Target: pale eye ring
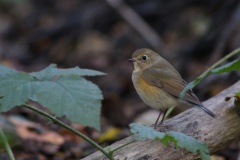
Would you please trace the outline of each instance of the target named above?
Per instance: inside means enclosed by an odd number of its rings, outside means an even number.
[[[143,61],[147,60],[148,57],[145,55],[143,57],[142,55],[142,60],[145,60]]]

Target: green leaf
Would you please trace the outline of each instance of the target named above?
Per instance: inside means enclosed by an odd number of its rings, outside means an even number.
[[[146,126],[139,124],[137,124],[133,123],[129,125],[130,127],[131,133],[132,131],[134,138],[135,136],[137,140],[143,140],[147,139],[160,140],[163,144],[168,145],[170,140],[171,141],[175,144],[176,147],[181,148],[185,148],[189,151],[194,153],[199,152],[203,160],[210,160],[210,158],[208,148],[206,144],[198,141],[193,138],[182,133],[170,131],[165,133],[154,130],[152,127]]]
[[[44,81],[36,83],[34,90],[39,103],[43,106],[48,108],[54,113],[60,117],[65,116],[74,122],[78,122],[84,125],[90,126],[100,130],[100,115],[101,99],[103,99],[101,92],[97,85],[94,84],[77,75],[62,75],[52,81]]]
[[[52,73],[52,69],[53,71],[56,67],[56,64],[52,64],[50,65],[46,68],[38,72],[33,72],[29,74],[34,77],[35,77],[39,80],[50,80],[55,76],[57,75],[53,74]]]
[[[15,70],[1,64],[0,65],[0,75],[3,76],[3,75],[16,72]]]
[[[46,79],[44,80],[49,80],[55,77],[55,76],[64,75],[70,75],[87,76],[92,76],[105,75],[105,73],[89,69],[81,69],[78,67],[66,69],[58,69],[56,65],[57,64],[51,64],[46,68],[38,72],[29,73],[32,75],[32,76],[38,78],[40,80]]]
[[[57,75],[64,75],[62,74],[66,75],[75,74],[81,76],[94,76],[105,75],[107,74],[102,72],[89,69],[81,69],[78,67],[74,67],[76,68],[65,69],[61,69],[55,70]]]
[[[240,92],[238,92],[233,94],[237,95],[235,96],[240,96]]]
[[[185,148],[189,151],[195,153],[198,151],[199,153],[200,151],[201,158],[204,160],[210,160],[209,152],[208,147],[205,143],[200,142],[191,137],[179,132],[175,132],[171,131],[166,133],[168,134],[168,135],[173,137],[174,139],[174,143],[176,147],[181,148]],[[168,137],[163,137],[166,138],[168,139]],[[172,141],[173,140],[169,139],[170,140]]]
[[[90,126],[100,130],[100,115],[101,99],[103,99],[101,91],[98,86],[89,81],[88,81],[78,75],[99,75],[103,73],[97,71],[87,70],[83,70],[78,68],[68,69],[57,69],[54,64],[39,72],[35,72],[30,74],[23,72],[18,72],[4,75],[0,77],[0,97],[3,96],[3,98],[0,98],[0,112],[7,111],[16,106],[24,104],[28,99],[33,99],[31,100],[37,101],[44,107],[48,108],[55,114],[60,117],[65,116],[74,122],[82,123],[84,125]]]
[[[18,73],[7,74],[1,77],[0,78],[0,95],[4,97],[0,99],[1,106],[0,108],[0,112],[4,112],[9,110],[14,107],[18,105],[20,105],[24,103],[31,97],[33,97],[34,93],[33,92],[32,86],[36,81],[35,79],[28,74],[23,72],[16,72]]]
[[[211,70],[210,74],[219,74],[232,71],[235,70],[236,70],[240,69],[240,56],[239,58],[235,60],[232,62],[231,62],[219,67],[212,70]]]
[[[134,137],[138,140],[154,139],[156,140],[163,139],[165,135],[165,133],[157,131],[152,128],[148,126],[145,126],[141,124],[132,123],[128,126],[130,126],[130,130],[133,134]]]
[[[190,88],[191,89],[202,80],[209,75],[214,74],[219,74],[232,71],[235,70],[236,70],[240,69],[240,57],[232,62],[226,64],[220,67],[213,69],[206,73],[200,76],[193,81],[188,84],[181,93],[180,96],[180,98],[183,98],[185,96],[186,90],[187,92]]]

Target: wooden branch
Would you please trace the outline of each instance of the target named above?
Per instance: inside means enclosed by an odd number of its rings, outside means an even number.
[[[234,97],[226,103],[225,98],[226,97],[234,96],[232,93],[240,92],[240,81],[234,84],[234,85],[223,91],[219,94],[208,100],[203,103],[207,108],[214,112],[218,116],[214,119],[196,108],[192,108],[168,120],[166,120],[164,124],[171,125],[174,131],[181,132],[185,134],[193,137],[199,141],[207,143],[209,150],[211,154],[217,151],[226,147],[236,141],[240,139],[240,118],[236,112],[233,106],[234,102]],[[184,149],[177,149],[172,143],[169,147],[164,145],[158,140],[148,140],[144,141],[138,141],[130,144],[114,152],[114,158],[117,160],[171,160],[190,160],[199,159],[200,155],[197,153],[192,153]],[[108,159],[99,152],[97,152],[83,159],[84,160],[103,160]],[[113,149],[124,144],[133,140],[134,138],[131,136],[127,138],[115,143],[110,146]]]

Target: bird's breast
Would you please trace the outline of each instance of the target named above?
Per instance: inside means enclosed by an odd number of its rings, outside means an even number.
[[[162,110],[164,110],[176,105],[177,103],[177,99],[156,86],[151,85],[145,80],[141,74],[141,72],[133,72],[132,79],[134,86],[138,94],[143,101],[149,106],[155,109]]]

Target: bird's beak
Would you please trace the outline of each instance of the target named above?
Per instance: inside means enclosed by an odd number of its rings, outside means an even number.
[[[129,62],[136,62],[136,60],[134,59],[128,59]]]

